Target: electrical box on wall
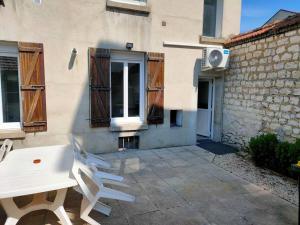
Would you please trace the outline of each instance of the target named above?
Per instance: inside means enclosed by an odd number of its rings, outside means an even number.
[[[230,51],[229,49],[217,48],[205,48],[203,51],[202,67],[202,71],[212,70],[216,70],[218,71],[227,69],[229,65],[229,61]]]

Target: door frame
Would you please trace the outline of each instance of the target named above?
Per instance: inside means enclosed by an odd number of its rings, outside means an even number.
[[[198,78],[198,83],[202,81],[203,82],[209,82],[209,98],[208,96],[209,105],[211,112],[210,119],[209,134],[208,138],[213,139],[214,133],[214,114],[215,100],[214,102],[215,96],[215,79],[213,78],[200,78],[199,80]],[[197,124],[198,122],[198,115],[197,117]],[[198,88],[198,92],[199,92],[199,86]],[[197,111],[198,109],[198,104],[197,106]],[[198,136],[197,130],[196,133]],[[198,97],[198,93],[197,94]],[[198,127],[198,124],[197,125]]]

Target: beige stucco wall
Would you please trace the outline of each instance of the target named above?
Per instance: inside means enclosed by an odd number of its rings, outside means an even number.
[[[187,3],[181,0],[151,0],[149,3],[151,10],[149,15],[113,9],[106,9],[106,0],[81,0],[65,1],[57,0],[45,1],[40,5],[33,4],[33,0],[11,0],[5,1],[6,7],[0,7],[0,40],[9,41],[17,41],[36,42],[44,44],[48,131],[43,133],[27,134],[25,139],[15,143],[17,147],[39,146],[68,143],[70,134],[74,133],[78,135],[87,149],[94,152],[108,152],[117,150],[119,135],[127,135],[123,133],[111,132],[108,128],[96,129],[91,129],[89,125],[88,53],[88,47],[98,47],[125,50],[125,42],[134,42],[134,50],[148,52],[162,52],[166,53],[165,68],[165,124],[157,126],[149,126],[148,130],[137,132],[140,136],[140,147],[143,149],[179,145],[190,145],[196,142],[195,135],[197,96],[197,79],[200,68],[200,60],[202,53],[200,49],[167,48],[162,45],[164,40],[197,43],[202,30],[203,0],[191,0]],[[239,32],[239,23],[240,7],[233,7],[233,11],[225,2],[223,31],[225,35]],[[184,109],[183,128],[170,128],[169,121],[169,109]],[[77,48],[78,54],[72,69],[68,69],[72,48]],[[240,0],[234,0],[235,4],[240,6]],[[166,21],[167,26],[161,26],[162,21]]]

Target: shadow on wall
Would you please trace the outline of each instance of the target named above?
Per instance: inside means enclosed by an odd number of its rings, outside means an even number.
[[[164,124],[160,125],[148,125],[148,129],[144,127],[147,122],[147,114],[145,111],[145,124],[135,128],[133,131],[117,132],[123,128],[116,126],[115,125],[113,131],[110,127],[98,128],[91,128],[90,113],[90,100],[89,67],[89,63],[86,69],[85,84],[81,94],[81,98],[78,104],[76,112],[74,116],[72,126],[70,132],[70,143],[72,139],[71,135],[75,137],[83,148],[91,152],[98,153],[117,151],[119,147],[118,145],[119,137],[134,136],[139,136],[143,138],[142,142],[139,142],[144,146],[151,146],[151,148],[160,148],[161,146],[170,147],[182,145],[182,143],[191,143],[191,139],[196,145],[196,123],[197,111],[184,110],[183,111],[182,126],[171,126],[170,119],[170,110],[182,110],[177,108],[164,108]],[[89,46],[95,48],[114,49],[126,51],[125,44],[116,43],[108,41],[104,41],[95,46]],[[201,61],[197,60],[194,67],[194,72],[193,85],[197,91],[198,79],[200,69]],[[88,60],[89,58],[89,53],[87,48],[85,55]],[[71,55],[70,63],[73,60]],[[195,100],[195,110],[197,103]],[[76,69],[72,67],[68,69]]]

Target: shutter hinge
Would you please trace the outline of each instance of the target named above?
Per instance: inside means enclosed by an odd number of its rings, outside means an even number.
[[[96,122],[101,123],[111,122],[111,121],[110,117],[109,119],[90,119],[90,121],[98,123]]]
[[[155,87],[153,88],[149,87],[148,86],[147,91],[163,91],[164,89],[164,87]]]
[[[21,85],[21,90],[39,90],[37,89],[44,90],[45,89],[45,85]]]
[[[104,87],[92,85],[90,85],[90,87],[92,90],[105,91],[109,91],[112,89],[109,87]]]
[[[23,122],[23,126],[25,127],[36,126],[40,126],[48,124],[47,123],[47,121],[34,121],[32,122]]]

